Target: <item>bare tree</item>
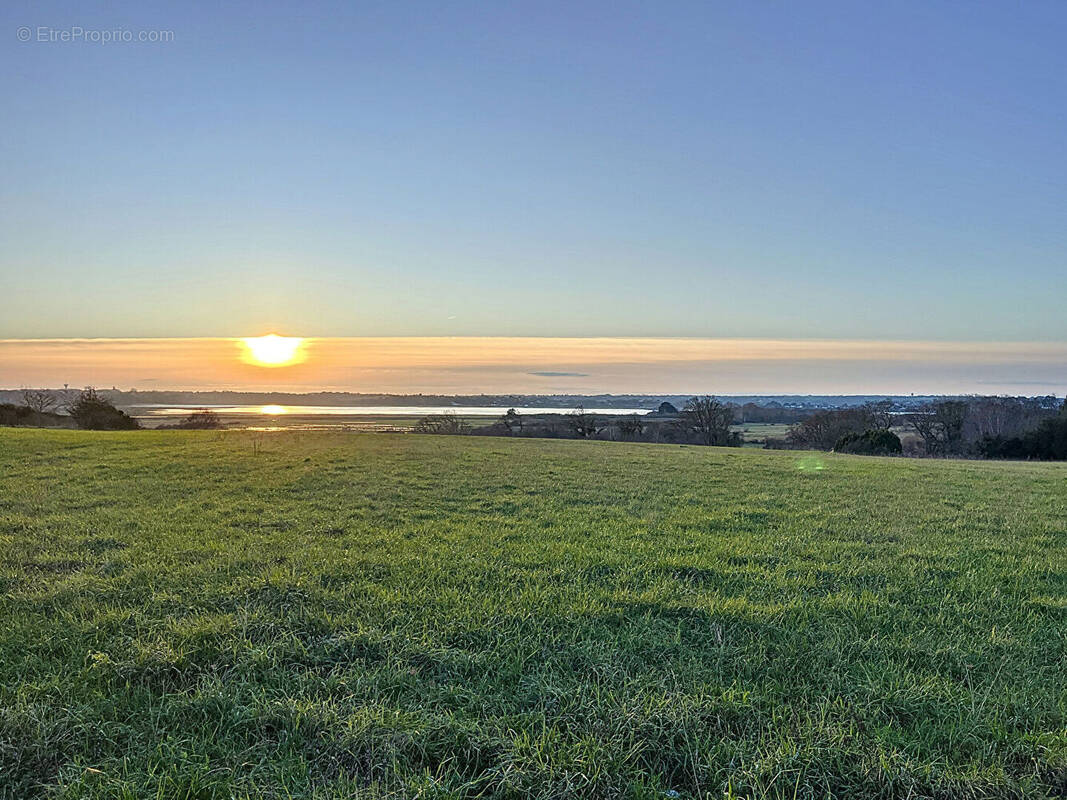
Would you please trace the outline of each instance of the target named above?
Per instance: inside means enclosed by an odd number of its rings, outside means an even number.
[[[945,448],[945,452],[952,454],[961,452],[963,444],[963,434],[968,412],[968,404],[963,401],[945,401],[937,404],[935,411],[935,415],[942,429]]]
[[[78,391],[71,388],[69,384],[65,383],[62,390],[57,390],[57,396],[59,400],[58,407],[64,413],[69,413],[70,409],[77,401],[79,395]]]
[[[787,434],[787,440],[792,447],[828,450],[833,449],[841,437],[851,434],[861,434],[869,430],[887,430],[893,421],[886,404],[880,403],[846,408],[819,410],[793,426]]]
[[[500,421],[507,430],[509,435],[522,434],[523,422],[522,417],[514,408],[510,408],[501,418]]]
[[[939,423],[935,417],[933,411],[926,407],[907,415],[906,420],[923,441],[923,449],[927,454],[932,455],[939,453],[941,444]]]
[[[729,431],[734,418],[734,409],[711,395],[689,399],[681,412],[680,424],[702,444],[712,446],[739,446],[741,437]]]
[[[31,389],[27,388],[22,390],[22,396],[23,404],[38,413],[44,414],[53,412],[58,407],[58,397],[53,393],[47,390],[41,389]]]
[[[990,397],[973,398],[968,401],[967,417],[963,435],[964,441],[968,444],[976,443],[986,438],[1009,437],[1016,437],[1036,427],[1044,420],[1057,414],[1053,404],[1042,398]]]
[[[909,415],[908,421],[923,440],[925,452],[931,455],[943,455],[958,454],[963,450],[964,440],[964,431],[968,414],[968,402],[956,400],[946,400],[922,407],[918,412]]]
[[[591,438],[596,436],[603,428],[603,423],[593,415],[586,412],[583,406],[579,405],[568,417],[567,421],[571,431],[579,438]]]
[[[642,435],[644,431],[644,423],[639,415],[633,413],[633,415],[621,417],[616,421],[616,426],[621,434],[626,438],[636,438]]]
[[[863,408],[869,416],[870,422],[870,429],[875,430],[889,430],[892,426],[895,420],[892,414],[893,403],[889,399],[877,402],[869,402],[864,404]]]

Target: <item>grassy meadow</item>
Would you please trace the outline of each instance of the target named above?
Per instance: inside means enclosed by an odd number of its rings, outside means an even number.
[[[1064,797],[1067,792],[1067,465],[882,459],[807,453],[591,442],[333,433],[0,431],[0,798],[397,798]]]

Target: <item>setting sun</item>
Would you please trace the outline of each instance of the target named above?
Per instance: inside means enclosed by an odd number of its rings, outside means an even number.
[[[303,361],[301,349],[304,339],[299,337],[284,337],[273,334],[268,334],[263,336],[243,338],[242,340],[246,348],[246,360],[254,364],[272,367],[285,366]]]

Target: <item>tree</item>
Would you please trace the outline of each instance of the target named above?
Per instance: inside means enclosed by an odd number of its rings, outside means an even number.
[[[908,416],[908,422],[923,440],[925,452],[931,455],[945,455],[956,454],[962,451],[964,427],[967,421],[968,404],[964,401],[949,400],[923,406],[919,411]]]
[[[964,426],[967,418],[968,404],[963,401],[943,401],[935,406],[935,418],[941,427],[944,444],[944,452],[951,454],[962,452]]]
[[[1061,414],[1056,417],[1043,421],[1036,430],[1026,433],[1023,438],[1035,458],[1050,460],[1067,460],[1067,414]]]
[[[501,422],[510,435],[522,434],[523,422],[521,415],[514,408],[510,408],[500,419]]]
[[[963,435],[964,443],[968,445],[989,439],[1018,437],[1035,428],[1043,420],[1056,415],[1055,402],[1052,398],[1027,398],[990,396],[969,399]]]
[[[40,414],[53,413],[58,405],[58,399],[55,394],[43,389],[27,389],[22,389],[22,394],[23,404],[27,407]]]
[[[569,415],[567,421],[571,431],[579,438],[591,438],[596,436],[603,428],[603,423],[593,415],[586,412],[583,406],[579,405],[574,412]]]
[[[978,444],[978,453],[988,458],[1038,459],[1043,460],[1067,460],[1067,413],[1060,412],[1057,416],[1045,419],[1034,429],[1026,432],[1022,436],[1009,438],[1001,437],[988,437]]]
[[[57,415],[43,415],[24,405],[18,405],[7,403],[0,403],[0,426],[31,426],[48,427],[61,425],[61,418]]]
[[[742,424],[757,421],[760,410],[759,406],[752,402],[748,402],[743,404],[740,410],[740,421]]]
[[[633,413],[633,415],[621,417],[616,421],[616,425],[620,433],[626,438],[638,438],[644,431],[644,423],[639,415]]]
[[[740,446],[740,435],[730,432],[730,427],[733,422],[734,412],[731,407],[711,396],[689,398],[681,412],[679,421],[682,427],[702,444],[710,446]]]
[[[93,387],[88,387],[80,393],[75,401],[70,405],[69,413],[79,428],[95,430],[127,430],[140,428],[139,423],[103,397]]]
[[[869,402],[864,404],[862,408],[869,416],[871,423],[871,430],[883,430],[888,431],[891,427],[894,421],[892,413],[893,403],[889,399],[877,402]]]
[[[923,448],[926,453],[932,455],[937,454],[940,449],[940,426],[932,411],[926,406],[906,416],[908,423],[923,441]]]
[[[860,435],[869,430],[888,430],[894,420],[890,412],[891,403],[885,401],[878,403],[868,403],[861,406],[817,411],[793,426],[787,434],[787,442],[793,447],[827,450],[834,449],[842,437],[851,434]]]

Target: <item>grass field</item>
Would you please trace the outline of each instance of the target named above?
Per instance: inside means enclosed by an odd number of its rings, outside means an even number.
[[[757,442],[761,444],[768,439],[784,439],[792,426],[788,424],[772,423],[745,423],[732,425],[731,430],[741,433],[744,442]]]
[[[656,445],[371,434],[0,431],[0,797],[198,798],[309,797],[683,797],[1063,797],[1067,791],[1067,465],[923,461]]]

